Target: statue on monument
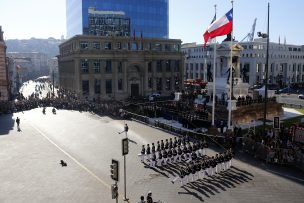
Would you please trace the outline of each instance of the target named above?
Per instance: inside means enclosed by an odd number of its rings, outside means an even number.
[[[249,83],[249,78],[248,74],[249,70],[248,66],[244,66],[241,70],[242,78],[243,82],[247,83],[248,81]]]
[[[211,70],[211,64],[208,64],[207,67],[207,81],[209,82],[213,82],[213,78]]]

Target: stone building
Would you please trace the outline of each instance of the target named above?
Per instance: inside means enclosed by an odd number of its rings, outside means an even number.
[[[283,43],[270,42],[269,49],[269,66],[268,71],[269,79],[268,84],[278,84],[281,86],[304,82],[304,46],[300,45],[294,45]],[[263,83],[265,78],[266,52],[266,39],[256,39],[251,42],[235,42],[243,47],[240,57],[240,75],[243,81],[247,82],[251,85]],[[185,71],[184,73],[185,79],[201,79],[205,81],[207,80],[207,70],[209,66],[213,70],[213,44],[211,44],[205,48],[203,44],[190,43],[182,45],[182,52],[186,55],[185,66]],[[219,55],[217,57],[217,64],[223,63],[222,62]],[[217,44],[217,50],[221,45],[222,44]]]
[[[0,28],[0,101],[7,101],[9,98],[9,87],[8,76],[6,58],[6,46],[3,37],[3,33],[1,25]]]
[[[61,54],[58,56],[59,72],[59,82],[61,87],[75,91],[80,96],[91,99],[114,99],[119,100],[134,97],[146,96],[153,93],[159,93],[162,95],[168,95],[177,90],[181,90],[182,85],[184,57],[180,50],[182,41],[174,39],[153,39],[126,37],[109,37],[93,36],[77,35],[58,46]]]

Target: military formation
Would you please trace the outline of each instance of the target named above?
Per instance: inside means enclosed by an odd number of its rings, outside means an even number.
[[[231,162],[233,155],[232,150],[226,150],[225,152],[216,154],[215,156],[207,156],[207,151],[208,145],[206,141],[195,141],[191,142],[187,136],[182,138],[176,138],[176,137],[164,140],[157,141],[156,145],[155,143],[144,145],[142,147],[141,153],[138,155],[142,163],[148,164],[150,168],[151,167],[166,167],[168,164],[178,169],[177,175],[171,179],[172,183],[179,181],[183,185],[197,180],[202,179],[213,176],[227,170],[231,167],[232,162]]]

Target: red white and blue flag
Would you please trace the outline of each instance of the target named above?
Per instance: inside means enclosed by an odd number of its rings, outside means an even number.
[[[226,35],[230,33],[231,33],[232,29],[233,17],[233,9],[232,9],[222,17],[210,24],[205,33],[204,34],[204,39],[205,43],[204,45],[205,47],[209,39],[216,38],[214,37]]]

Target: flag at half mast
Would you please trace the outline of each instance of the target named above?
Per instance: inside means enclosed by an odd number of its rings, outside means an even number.
[[[222,17],[211,23],[204,34],[204,39],[205,43],[204,45],[205,47],[209,39],[216,38],[214,37],[226,35],[230,33],[231,33],[232,29],[233,17],[233,9],[232,9]]]

